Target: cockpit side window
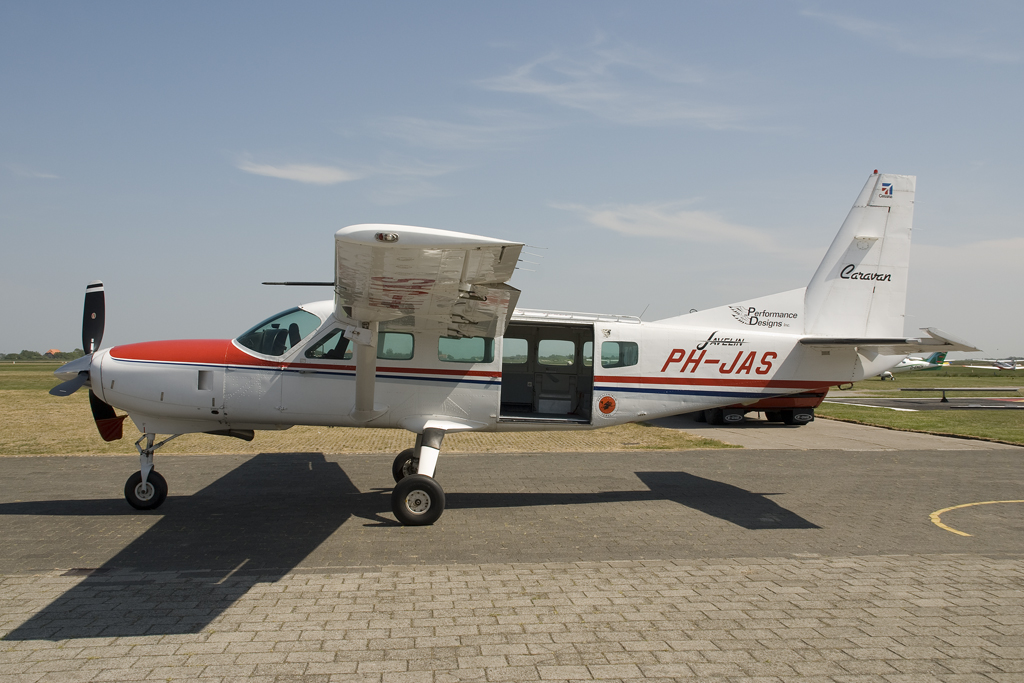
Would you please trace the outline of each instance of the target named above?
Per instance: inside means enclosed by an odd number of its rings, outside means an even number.
[[[350,360],[353,356],[353,352],[348,339],[343,336],[341,328],[336,328],[314,346],[308,349],[304,354],[306,358],[332,360]]]
[[[318,328],[321,322],[319,317],[296,307],[265,320],[240,336],[236,341],[242,346],[258,353],[270,356],[281,356]]]

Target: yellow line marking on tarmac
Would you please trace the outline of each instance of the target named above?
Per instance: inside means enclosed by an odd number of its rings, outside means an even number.
[[[942,523],[940,517],[943,513],[957,509],[981,505],[1012,503],[1024,503],[1024,500],[1006,500],[1002,501],[988,501],[964,504],[945,508],[934,512],[930,514],[931,521],[939,527],[952,533],[967,537],[973,536],[972,535],[952,528]]]

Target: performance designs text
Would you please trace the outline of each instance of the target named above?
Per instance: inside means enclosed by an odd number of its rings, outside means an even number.
[[[795,313],[779,311],[759,310],[755,307],[733,306],[729,306],[734,318],[741,323],[746,325],[771,328],[790,327],[788,320],[799,318],[799,314]]]

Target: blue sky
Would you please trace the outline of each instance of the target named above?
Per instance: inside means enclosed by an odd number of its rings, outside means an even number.
[[[932,325],[972,341],[991,356],[1024,355],[1019,284],[1024,255],[1024,170],[1021,122],[1024,109],[1024,6],[1013,2],[966,3],[668,2],[113,3],[6,3],[0,5],[0,311],[0,352],[78,347],[84,284],[101,278],[107,286],[107,345],[162,338],[232,337],[271,313],[299,302],[329,297],[326,290],[261,287],[261,280],[331,280],[333,232],[352,223],[385,222],[459,230],[526,242],[537,255],[511,282],[523,290],[521,306],[634,314],[652,320],[806,285],[871,170],[919,176],[907,332]]]

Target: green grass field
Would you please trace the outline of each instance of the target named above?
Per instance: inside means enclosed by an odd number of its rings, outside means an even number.
[[[881,380],[876,377],[855,383],[852,390],[853,395],[870,396],[889,396],[900,395],[899,388],[954,387],[1015,387],[1024,388],[1024,370],[1009,371],[983,370],[950,366],[931,370],[913,371],[895,374],[895,381]],[[918,396],[929,396],[932,394],[913,392]],[[847,393],[833,389],[832,394],[843,394]],[[993,393],[992,395],[1008,395],[1005,393]],[[902,396],[912,395],[909,391]],[[987,394],[974,394],[981,397]]]
[[[987,439],[1024,445],[1024,411],[1008,411],[962,410],[905,412],[886,409],[836,404],[826,402],[815,410],[816,416],[850,421],[902,430]]]
[[[815,411],[818,416],[852,421],[897,429],[989,439],[1024,445],[1024,411],[1006,410],[965,410],[905,412],[886,409],[833,404],[825,402]],[[1010,392],[1009,388],[1024,388],[1024,371],[982,370],[951,366],[933,370],[913,371],[896,374],[896,381],[885,381],[873,378],[855,383],[852,389],[845,391],[831,389],[829,399],[841,400],[846,397],[917,398],[941,398],[942,392],[901,392],[900,388],[945,388],[964,387],[977,388],[988,387],[994,390],[989,392],[947,392],[947,397],[1011,397],[1024,395],[1024,392]]]

